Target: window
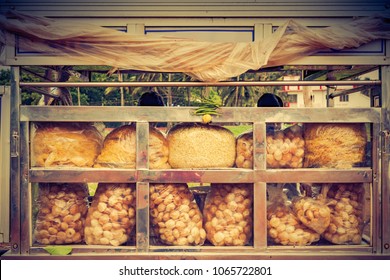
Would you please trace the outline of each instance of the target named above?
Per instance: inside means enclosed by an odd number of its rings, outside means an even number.
[[[340,100],[338,101],[343,102],[349,102],[349,95],[341,95],[340,98]]]

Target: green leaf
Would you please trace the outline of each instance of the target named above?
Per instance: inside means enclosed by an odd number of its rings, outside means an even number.
[[[51,255],[57,255],[64,256],[70,254],[72,251],[72,247],[70,246],[47,246],[43,248]]]

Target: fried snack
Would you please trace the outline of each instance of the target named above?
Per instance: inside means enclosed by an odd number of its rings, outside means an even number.
[[[37,124],[35,132],[32,138],[32,166],[43,167],[60,166],[92,167],[96,158],[101,151],[103,139],[99,131],[93,125],[86,123],[47,123],[43,124]]]
[[[304,167],[344,168],[350,168],[362,163],[364,161],[366,142],[367,144],[365,125],[360,123],[356,124],[347,123],[341,124],[333,124],[329,123],[325,124],[313,124],[309,123],[304,125],[304,135],[306,143],[306,152],[305,156]]]
[[[236,167],[241,168],[245,168],[252,169],[253,167],[253,133],[252,131],[241,134],[237,137],[236,142],[236,157],[235,161]]]
[[[236,141],[233,133],[227,129],[223,127],[215,125],[196,123],[182,123],[176,125],[169,130],[167,137],[169,144],[169,162],[172,168],[202,168],[231,167],[234,165],[235,157],[235,143]]]
[[[363,212],[363,205],[364,189],[361,184],[334,184],[330,189],[327,195],[328,199],[328,204],[331,210],[331,218],[329,226],[322,235],[325,239],[335,244],[360,244],[362,240]]]
[[[271,187],[267,188],[269,195],[269,204],[267,208],[267,230],[269,239],[277,244],[295,246],[306,246],[318,241],[320,238],[320,234],[303,225],[293,213],[292,209],[287,204],[287,198],[283,192],[283,188],[279,186],[277,188]]]
[[[268,231],[268,235],[275,243],[283,245],[298,246],[302,246],[309,245],[316,242],[320,239],[320,235],[316,232],[308,228],[299,222],[299,220],[290,212],[284,212],[281,208],[275,212],[268,215],[268,221],[267,225]]]
[[[271,135],[267,135],[266,139],[267,147],[267,167],[272,168],[299,168],[303,166],[303,161],[305,154],[305,140],[303,139],[301,126],[297,125],[294,125],[284,130],[276,131]]]
[[[253,223],[253,219],[252,215],[253,211],[253,186],[250,184],[211,184],[211,190],[207,195],[203,212],[204,212],[205,227],[207,235],[207,239],[215,246],[234,246],[247,245],[252,237]]]
[[[103,148],[95,163],[94,167],[98,168],[101,167],[125,168],[134,169],[136,166],[136,128],[134,124],[130,125],[124,125],[115,129],[108,134],[105,139]],[[167,140],[166,139],[162,132],[151,126],[149,128],[149,169],[169,169],[168,158],[169,153]]]
[[[294,125],[284,130],[279,130],[266,135],[267,165],[268,168],[297,168],[302,167],[305,150],[304,151],[305,142],[302,136],[302,128],[298,125]],[[237,167],[242,168],[253,168],[253,131],[241,134],[237,137],[236,152],[236,158],[235,162]]]
[[[170,245],[176,245],[180,246],[191,245],[203,245],[206,238],[206,233],[203,227],[203,217],[194,199],[194,197],[186,184],[150,184],[150,210],[151,224],[152,228],[163,244]]]
[[[37,242],[44,245],[54,245],[80,243],[83,241],[84,233],[84,223],[88,208],[87,207],[88,189],[86,184],[56,184],[40,184],[37,203],[38,207],[38,214],[34,231],[34,237]]]
[[[292,205],[294,213],[302,224],[320,234],[321,234],[326,230],[330,223],[331,217],[331,212],[328,206],[326,205],[324,200],[316,199],[309,197],[300,197],[293,200]]]
[[[119,184],[106,184],[100,183],[93,198],[91,206],[88,211],[85,228],[85,242],[89,245],[107,245],[118,246],[127,242],[135,225],[136,207],[135,188],[135,184],[127,184],[123,183]]]

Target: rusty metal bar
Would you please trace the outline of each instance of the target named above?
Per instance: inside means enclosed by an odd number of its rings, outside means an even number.
[[[235,86],[288,86],[286,85],[295,86],[313,86],[350,85],[381,85],[381,81],[377,80],[367,80],[361,81],[351,80],[349,81],[344,80],[340,81],[232,81],[210,82],[157,82],[153,81],[149,82],[20,82],[18,86],[25,87],[147,87],[145,86],[152,87],[195,87],[216,86],[220,87]]]

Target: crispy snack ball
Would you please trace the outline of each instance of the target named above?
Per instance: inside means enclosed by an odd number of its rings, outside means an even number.
[[[118,183],[106,184],[100,183],[93,198],[92,204],[88,211],[85,226],[85,242],[89,245],[107,245],[118,246],[127,242],[135,225],[136,206],[135,191],[135,184]]]
[[[326,230],[322,236],[327,240],[335,244],[360,244],[362,240],[363,212],[363,205],[364,189],[361,184],[334,184],[327,194],[328,200],[328,204],[331,210],[331,218],[330,223]]]
[[[253,225],[253,188],[251,184],[211,184],[211,190],[207,195],[203,212],[204,212],[205,227],[207,235],[207,239],[215,246],[236,246],[247,245],[252,237]]]
[[[168,245],[176,245],[180,246],[189,245],[203,245],[206,237],[205,231],[203,228],[203,218],[201,212],[198,207],[191,192],[186,184],[150,184],[150,209],[151,225],[161,242]]]
[[[130,125],[124,125],[113,130],[105,137],[103,148],[95,163],[94,167],[113,167],[134,169],[136,166],[136,128],[134,124]],[[149,136],[149,164],[151,169],[165,169],[170,168],[168,161],[168,156],[169,152],[168,148],[168,144],[162,132],[151,126],[150,125]]]
[[[305,151],[305,142],[302,135],[302,128],[298,125],[294,125],[284,130],[279,130],[272,133],[268,133],[266,137],[267,165],[268,168],[299,168],[303,166],[303,162]],[[242,168],[253,168],[253,132],[251,131],[242,134],[237,137],[236,150],[236,158],[235,162],[237,167]]]
[[[236,156],[235,163],[238,168],[246,168],[250,169],[253,168],[253,133],[252,131],[241,134],[237,137],[236,144]]]
[[[53,183],[51,184],[40,184],[37,202],[38,210],[38,214],[34,231],[34,237],[37,242],[44,245],[53,245],[79,243],[83,241],[84,233],[84,223],[88,208],[87,209],[88,187],[84,184],[59,184]]]
[[[87,123],[46,123],[44,124],[37,124],[36,130],[32,139],[32,166],[48,167],[51,166],[65,166],[88,167],[92,167],[96,158],[100,152],[102,145],[103,138],[99,132],[94,126]]]
[[[292,200],[292,206],[294,213],[302,223],[309,228],[320,234],[321,234],[326,230],[330,223],[331,217],[331,212],[330,208],[326,205],[326,201],[319,199],[314,199],[310,197],[300,197]]]
[[[320,239],[320,235],[314,231],[301,224],[297,218],[290,212],[284,212],[282,208],[276,211],[268,214],[268,221],[267,225],[268,233],[268,237],[276,243],[281,245],[300,246],[310,245]]]
[[[281,188],[268,187],[267,189],[269,196],[269,204],[267,208],[267,226],[268,238],[273,242],[277,244],[293,246],[303,246],[312,244],[320,239],[320,234],[305,226],[294,214],[291,208],[287,203],[287,199]]]

